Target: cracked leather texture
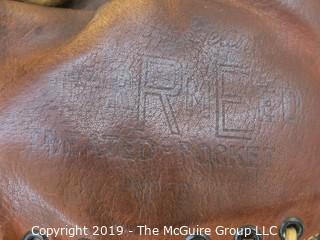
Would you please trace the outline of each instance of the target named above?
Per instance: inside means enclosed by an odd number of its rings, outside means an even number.
[[[319,2],[315,0],[272,1],[164,0],[123,0],[80,2],[74,9],[50,8],[18,2],[0,0],[0,239],[17,240],[34,225],[50,226],[79,225],[122,225],[129,228],[139,224],[154,226],[174,225],[207,226],[214,229],[216,225],[235,227],[247,224],[263,226],[279,225],[284,218],[297,215],[305,221],[305,237],[313,235],[320,231],[319,185],[320,91],[320,34]],[[133,234],[111,239],[154,239]],[[228,236],[219,239],[232,239]]]

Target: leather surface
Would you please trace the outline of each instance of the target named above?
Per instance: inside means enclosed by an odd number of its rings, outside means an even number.
[[[60,6],[65,3],[67,2],[64,0],[22,0],[22,2],[30,3],[35,4],[41,5],[44,6]]]
[[[284,218],[297,215],[305,221],[307,237],[320,231],[319,181],[320,93],[320,34],[319,2],[315,0],[272,1],[166,0],[118,0],[82,3],[73,9],[49,8],[19,2],[0,0],[0,10],[0,239],[17,240],[34,225],[53,226],[76,225],[121,225],[131,227],[140,224],[160,227],[166,225],[208,226],[214,229],[216,225],[237,226],[248,224],[264,226],[279,225]],[[167,237],[142,237],[133,234],[110,239],[167,239]],[[232,239],[228,236],[217,239]]]

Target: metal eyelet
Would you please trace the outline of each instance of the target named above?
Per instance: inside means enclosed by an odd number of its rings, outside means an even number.
[[[281,225],[279,231],[279,235],[282,240],[285,240],[285,236],[286,230],[287,229],[291,227],[295,228],[297,232],[297,235],[298,239],[303,235],[304,231],[304,225],[302,220],[296,217],[290,217],[286,219],[285,219]]]
[[[26,233],[22,239],[23,240],[48,240],[47,236],[38,234],[38,233],[33,234],[32,231],[30,231]]]
[[[235,240],[251,239],[256,240],[262,240],[262,235],[260,235],[258,230],[256,226],[250,225],[246,225],[239,228],[238,227],[237,234],[235,236]],[[250,231],[250,235],[246,236],[244,235],[248,230],[249,229]]]
[[[210,238],[206,235],[191,235],[187,236],[185,240],[210,240]]]

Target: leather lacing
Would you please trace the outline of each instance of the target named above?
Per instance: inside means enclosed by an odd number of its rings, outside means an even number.
[[[310,237],[311,238],[306,239],[309,240],[320,240],[320,233],[319,233],[315,235]]]
[[[279,229],[279,236],[281,240],[298,240],[302,237],[304,230],[304,226],[303,222],[299,218],[291,217],[284,220]],[[234,240],[242,240],[246,239],[255,240],[262,240],[262,235],[257,233],[257,229],[255,226],[248,225],[244,226],[238,229],[250,228],[251,230],[251,235],[246,237],[244,236],[238,235],[234,236]],[[37,234],[35,235],[30,232],[29,232],[21,239],[24,240],[50,240],[45,236]],[[209,236],[201,235],[193,235],[185,238],[185,240],[211,240]],[[308,240],[320,240],[320,234],[317,234],[308,238],[306,239]],[[82,238],[78,240],[88,240],[90,239]]]

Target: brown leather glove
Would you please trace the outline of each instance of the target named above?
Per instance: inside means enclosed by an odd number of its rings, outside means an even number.
[[[320,4],[318,0],[266,0],[139,0],[81,1],[67,8],[51,8],[20,2],[0,0],[0,239],[13,240],[19,239],[34,226],[54,227],[84,225],[89,227],[119,225],[132,230],[139,224],[155,227],[188,225],[209,227],[214,230],[216,226],[235,227],[246,225],[268,226],[279,225],[286,217],[297,216],[304,220],[306,238],[320,232],[319,180],[320,104],[320,23],[319,18]],[[181,236],[140,236],[135,232],[113,237],[87,236],[93,239],[185,239]],[[213,234],[210,239],[233,239],[229,235],[217,236]],[[265,239],[279,239],[279,236],[266,236]],[[59,239],[70,239],[60,235]]]

